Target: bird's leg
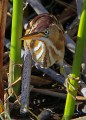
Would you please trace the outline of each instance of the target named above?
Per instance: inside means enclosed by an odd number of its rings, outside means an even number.
[[[62,76],[63,74],[65,81],[64,80],[64,85],[67,89],[67,80],[66,79],[68,75],[67,75],[65,67],[63,63],[61,63],[60,66],[60,72]]]
[[[60,63],[60,72],[66,79],[67,77],[66,68],[63,61],[60,61],[59,65]]]

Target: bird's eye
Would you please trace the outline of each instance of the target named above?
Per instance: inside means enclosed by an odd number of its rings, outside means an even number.
[[[49,33],[48,29],[47,31],[46,29],[44,32],[45,35],[48,35]]]

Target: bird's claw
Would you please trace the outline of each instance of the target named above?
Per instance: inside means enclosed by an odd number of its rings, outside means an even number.
[[[77,91],[79,90],[75,88],[73,84],[70,83],[70,79],[73,80],[79,81],[79,77],[76,78],[74,77],[70,74],[69,74],[65,82],[65,85],[67,89],[67,92],[70,93],[70,94],[73,98],[74,99],[76,100],[76,98],[72,92],[69,88],[70,85],[71,87],[73,90],[73,91]]]

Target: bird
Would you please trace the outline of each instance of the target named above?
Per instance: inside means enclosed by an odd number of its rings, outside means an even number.
[[[27,47],[29,50],[31,54],[32,58],[35,63],[39,64],[41,68],[47,68],[51,67],[54,63],[59,63],[57,64],[62,65],[63,63],[64,56],[65,50],[65,41],[64,32],[63,28],[61,24],[54,15],[46,13],[42,14],[41,14],[32,19],[28,24],[25,34],[21,39],[24,40],[24,47]]]

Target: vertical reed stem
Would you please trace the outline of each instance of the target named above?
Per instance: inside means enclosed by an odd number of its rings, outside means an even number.
[[[11,42],[10,61],[9,76],[9,87],[10,85],[11,84],[18,79],[21,74],[21,70],[19,66],[19,65],[21,62],[21,40],[19,39],[22,35],[22,24],[23,20],[22,22],[23,18],[23,0],[13,0],[13,10],[12,23],[12,27]],[[18,96],[20,89],[20,85],[19,83],[17,84],[14,86],[13,85],[13,89]],[[12,88],[10,89],[9,90],[9,94],[13,93],[12,92]]]
[[[77,39],[77,43],[76,50],[73,63],[72,70],[72,75],[71,73],[72,77],[76,78],[80,76],[80,72],[81,64],[83,56],[84,44],[85,46],[86,38],[86,0],[84,0],[83,5],[83,6],[80,22],[78,32]],[[65,108],[64,115],[62,120],[70,120],[74,113],[75,105],[75,101],[69,92],[67,95],[67,96]],[[78,89],[78,82],[77,80],[73,80],[71,77],[70,82],[76,89]],[[69,85],[69,89],[72,93],[75,97],[77,93],[77,90],[75,90]]]

